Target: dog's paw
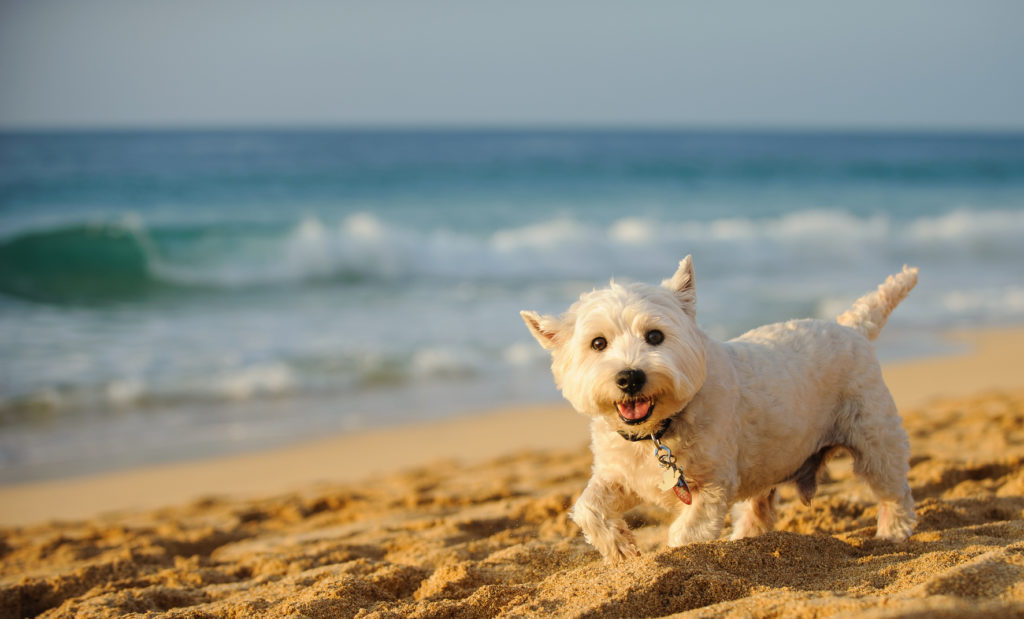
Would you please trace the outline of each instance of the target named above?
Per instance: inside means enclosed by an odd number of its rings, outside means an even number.
[[[620,529],[614,543],[607,551],[602,553],[605,563],[610,564],[614,564],[627,560],[640,556],[640,552],[636,545],[632,533],[627,530]]]
[[[603,559],[606,564],[613,565],[640,556],[640,552],[636,546],[630,543],[614,547],[610,553],[603,555]]]
[[[595,545],[606,563],[613,564],[639,556],[640,552],[636,545],[634,536],[624,521],[619,520],[610,523],[609,536],[602,538],[602,543],[595,543],[594,539],[589,540]]]
[[[898,543],[906,541],[912,535],[916,522],[916,518],[912,509],[895,502],[880,502],[879,507],[879,514],[876,538],[882,540]]]
[[[896,543],[900,543],[904,542],[912,535],[915,524],[913,520],[894,521],[885,526],[880,525],[876,533],[876,539],[884,540]]]

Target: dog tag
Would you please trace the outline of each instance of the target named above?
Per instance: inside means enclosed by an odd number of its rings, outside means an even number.
[[[661,482],[658,486],[659,490],[666,491],[676,487],[680,479],[678,472],[670,469],[664,470]]]
[[[692,502],[692,494],[684,478],[680,476],[677,483],[672,488],[678,499],[689,506]]]

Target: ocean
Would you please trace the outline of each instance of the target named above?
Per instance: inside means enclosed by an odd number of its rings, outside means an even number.
[[[920,285],[894,314],[878,345],[883,360],[948,351],[938,333],[951,327],[1020,323],[1024,315],[1024,135],[859,132],[494,130],[0,132],[0,483],[27,481],[272,446],[317,436],[560,398],[549,376],[547,357],[520,322],[520,309],[560,312],[584,292],[616,280],[661,281],[686,253],[694,254],[699,323],[717,337],[729,338],[761,323],[795,317],[832,317],[906,263],[921,267]]]

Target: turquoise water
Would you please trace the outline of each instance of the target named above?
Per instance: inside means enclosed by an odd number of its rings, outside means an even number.
[[[519,320],[519,309],[560,312],[582,292],[615,278],[656,281],[670,274],[681,256],[695,255],[701,325],[727,338],[763,322],[798,316],[830,317],[906,262],[922,268],[921,284],[894,315],[879,351],[887,359],[937,350],[936,331],[949,326],[1020,322],[1024,314],[1024,135],[569,131],[367,131],[301,132],[215,131],[21,134],[0,136],[0,481],[29,479],[269,445],[322,433],[397,423],[506,404],[556,399],[543,355]]]

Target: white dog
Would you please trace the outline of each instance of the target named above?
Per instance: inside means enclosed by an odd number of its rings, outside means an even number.
[[[763,326],[725,343],[714,340],[695,323],[696,298],[691,256],[685,257],[674,276],[658,287],[644,284],[618,285],[584,294],[560,317],[521,312],[531,333],[552,355],[555,384],[578,411],[592,417],[593,476],[572,511],[572,518],[607,561],[615,561],[638,553],[622,514],[644,500],[679,512],[669,529],[669,546],[718,539],[729,507],[733,505],[733,539],[769,532],[773,526],[775,486],[793,481],[805,503],[815,494],[818,471],[830,451],[845,447],[854,457],[854,471],[868,483],[879,501],[877,537],[901,542],[911,534],[915,522],[914,505],[907,479],[909,443],[871,345],[894,308],[916,284],[918,270],[906,267],[833,321],[798,320]]]

